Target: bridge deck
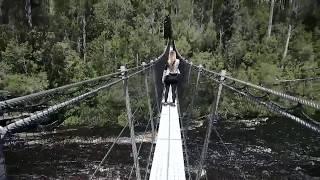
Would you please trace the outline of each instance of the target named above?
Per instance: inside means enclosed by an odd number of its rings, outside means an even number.
[[[161,115],[160,122],[157,139],[157,142],[153,159],[151,172],[150,176],[150,180],[185,180],[185,174],[183,154],[181,136],[180,130],[179,117],[178,113],[177,106],[172,106],[166,105],[168,106],[162,106],[162,110]],[[171,92],[169,94],[168,102],[171,102]]]

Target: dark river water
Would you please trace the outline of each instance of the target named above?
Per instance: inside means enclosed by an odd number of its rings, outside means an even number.
[[[318,134],[304,128],[290,120],[274,118],[262,118],[249,120],[226,120],[219,123],[217,129],[223,142],[218,137],[216,133],[212,133],[206,164],[206,174],[203,178],[212,179],[320,179],[320,138]],[[121,128],[113,129],[101,128],[97,129],[83,128],[69,128],[53,132],[33,134],[19,134],[19,137],[13,137],[15,143],[7,141],[5,151],[6,162],[9,179],[88,179],[103,157],[119,132]],[[97,174],[96,179],[128,179],[133,162],[128,130],[116,145],[108,158]],[[192,125],[188,132],[187,143],[191,174],[194,174],[198,164],[206,126],[200,122]],[[139,157],[142,177],[145,175],[147,161],[151,144],[151,136],[149,131],[143,139],[144,129],[137,126],[136,130],[138,146],[143,142]],[[136,178],[133,171],[131,180]]]

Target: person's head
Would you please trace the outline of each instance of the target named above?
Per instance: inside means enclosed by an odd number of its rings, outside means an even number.
[[[173,50],[172,49],[169,53],[168,64],[172,66],[174,63],[176,59],[176,52]]]

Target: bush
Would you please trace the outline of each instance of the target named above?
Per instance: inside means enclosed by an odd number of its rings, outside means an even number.
[[[28,76],[21,74],[8,75],[4,77],[3,81],[0,82],[0,87],[2,87],[4,91],[9,91],[12,95],[16,96],[20,96],[40,91],[45,90],[48,85],[47,79],[45,73],[41,73],[37,75]]]

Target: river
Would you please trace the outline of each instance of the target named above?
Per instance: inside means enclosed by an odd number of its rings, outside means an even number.
[[[277,118],[258,118],[249,120],[243,119],[233,119],[221,121],[216,128],[222,140],[213,132],[210,143],[206,165],[206,179],[283,179],[320,179],[320,136],[290,120]],[[119,132],[122,128],[74,128],[62,129],[51,132],[32,134],[25,133],[18,135],[19,143],[11,144],[7,143],[5,151],[8,179],[88,179],[103,157]],[[131,151],[129,132],[125,131],[123,136],[116,145],[105,163],[100,169],[96,177],[100,179],[128,179],[133,162]],[[206,123],[196,122],[189,127],[187,142],[191,173],[195,171],[206,130]],[[138,147],[142,141],[143,143],[139,157],[142,177],[144,177],[151,141],[151,133],[147,132],[143,139],[144,128],[138,126],[136,130]],[[134,171],[131,178],[134,179]]]

